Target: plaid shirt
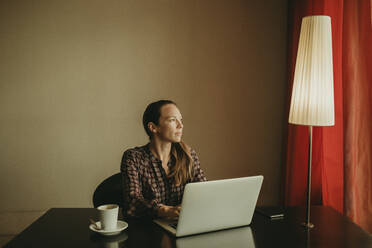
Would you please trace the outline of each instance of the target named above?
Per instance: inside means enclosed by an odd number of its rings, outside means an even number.
[[[155,217],[160,206],[160,204],[175,206],[181,204],[183,194],[185,185],[176,186],[174,178],[167,178],[166,173],[162,165],[162,161],[155,157],[149,149],[149,144],[144,146],[132,148],[124,152],[121,164],[121,173],[123,177],[123,187],[124,195],[123,212],[124,216],[135,217],[141,217],[146,216]],[[189,182],[207,181],[200,166],[200,162],[195,150],[191,149],[191,154],[193,162],[193,178]],[[175,159],[172,154],[168,164],[169,169],[170,168],[175,165]]]

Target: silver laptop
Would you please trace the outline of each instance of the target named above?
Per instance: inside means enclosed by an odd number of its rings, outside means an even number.
[[[263,180],[263,176],[254,176],[252,177],[247,177],[212,181],[204,182],[190,183],[185,186],[181,207],[181,210],[178,222],[171,221],[163,219],[157,219],[153,221],[158,224],[172,234],[178,237],[225,229],[242,226],[249,225],[252,219],[259,194]]]

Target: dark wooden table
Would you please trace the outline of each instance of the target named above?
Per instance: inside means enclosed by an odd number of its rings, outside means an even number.
[[[252,223],[249,227],[239,228],[176,239],[151,222],[146,220],[136,221],[128,221],[130,227],[117,236],[107,237],[101,236],[89,230],[89,218],[96,218],[95,208],[52,208],[7,244],[4,248],[37,247],[105,247],[109,248],[124,247],[147,247],[174,247],[183,248],[190,247],[194,248],[203,247],[254,247],[258,248],[265,247],[335,247],[339,248],[346,247],[360,248],[367,247],[372,247],[372,236],[346,218],[329,207],[315,206],[312,210],[311,222],[316,226],[309,231],[300,225],[305,217],[305,208],[295,207],[288,208],[285,213],[285,218],[278,220],[271,220],[259,214],[255,214]]]

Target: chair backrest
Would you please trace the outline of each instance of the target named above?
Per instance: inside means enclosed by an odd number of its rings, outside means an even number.
[[[97,186],[93,195],[93,204],[95,208],[101,205],[108,204],[115,204],[119,205],[119,207],[123,208],[123,181],[121,173],[117,173],[104,180],[104,181]]]

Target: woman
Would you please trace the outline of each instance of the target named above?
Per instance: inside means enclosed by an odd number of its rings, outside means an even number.
[[[121,165],[121,172],[123,176],[124,204],[123,212],[125,216],[132,217],[156,217],[172,219],[177,219],[179,215],[181,202],[185,185],[190,182],[206,181],[203,171],[200,167],[200,163],[195,151],[181,141],[183,128],[182,115],[174,102],[167,100],[161,100],[148,105],[143,115],[143,125],[146,132],[150,139],[150,141],[147,145],[130,149],[124,152]]]

